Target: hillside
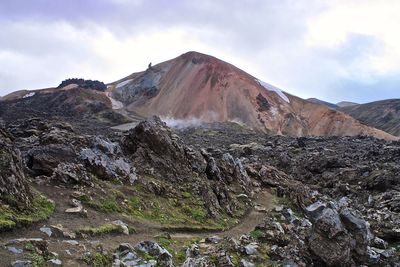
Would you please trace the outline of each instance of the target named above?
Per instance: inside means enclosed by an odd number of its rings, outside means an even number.
[[[382,130],[389,133],[393,135],[400,136],[400,99],[392,99],[386,100],[373,102],[369,103],[350,106],[340,108],[340,112],[341,111],[351,116],[365,124]]]
[[[279,134],[294,136],[302,136],[313,135],[317,136],[332,135],[370,135],[380,138],[393,139],[390,135],[362,124],[351,117],[318,104],[312,103],[287,93],[273,86],[258,79],[230,64],[211,56],[195,52],[189,52],[176,58],[151,67],[145,71],[133,74],[109,85],[109,90],[113,98],[123,103],[126,109],[145,116],[157,115],[167,118],[186,120],[195,119],[203,122],[232,121],[244,124],[252,128]]]

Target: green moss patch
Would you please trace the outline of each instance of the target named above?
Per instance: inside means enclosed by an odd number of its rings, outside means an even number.
[[[28,210],[23,212],[15,210],[8,206],[4,205],[0,205],[0,231],[10,229],[14,227],[27,225],[47,219],[54,212],[55,208],[55,203],[51,201],[45,197],[41,195],[36,195],[32,202],[32,207]]]
[[[263,237],[263,233],[262,231],[258,229],[255,229],[248,234],[253,238],[257,240],[262,237]]]
[[[96,267],[100,267],[111,266],[112,264],[112,258],[110,255],[101,253],[99,252],[97,252],[93,254],[86,254],[83,258],[82,260],[87,264],[90,266]]]
[[[91,196],[83,195],[78,199],[85,205],[100,212],[109,213],[117,213],[125,215],[132,218],[157,222],[163,225],[167,229],[179,229],[187,231],[216,231],[225,230],[233,226],[239,222],[238,218],[244,214],[245,206],[243,206],[242,211],[238,213],[235,219],[226,214],[222,214],[219,218],[210,218],[204,202],[199,196],[184,190],[171,197],[156,195],[147,191],[139,184],[128,190],[123,186],[114,185],[110,183],[103,183],[101,188],[108,194],[94,194]],[[147,180],[152,180],[152,177],[147,177]]]

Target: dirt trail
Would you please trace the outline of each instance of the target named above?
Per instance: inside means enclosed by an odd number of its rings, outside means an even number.
[[[58,253],[66,266],[79,266],[75,256],[69,255],[67,251],[82,251],[83,247],[99,243],[106,249],[115,249],[120,243],[130,243],[134,244],[140,241],[147,240],[154,240],[157,235],[167,232],[175,239],[187,239],[202,238],[215,235],[222,237],[232,236],[237,238],[252,231],[265,218],[266,214],[272,207],[272,194],[266,190],[259,192],[254,203],[266,209],[260,212],[253,208],[244,217],[241,222],[229,230],[216,232],[214,231],[201,231],[197,232],[179,231],[174,230],[166,231],[162,225],[152,222],[144,220],[138,220],[116,214],[107,214],[99,213],[89,210],[87,218],[68,215],[64,212],[68,205],[69,195],[72,191],[65,188],[63,194],[56,190],[51,191],[49,188],[40,188],[51,198],[56,200],[57,206],[55,213],[49,220],[31,225],[29,227],[17,229],[9,232],[0,233],[0,244],[5,244],[7,241],[18,238],[42,238],[48,240],[49,246],[49,250]],[[96,226],[118,219],[120,219],[129,224],[134,226],[138,233],[127,236],[120,234],[95,237],[91,237],[87,240],[81,239],[77,239],[80,245],[71,245],[64,242],[68,239],[48,237],[38,229],[45,225],[52,225],[61,224],[70,229],[73,230],[86,226]],[[13,260],[21,259],[21,255],[14,255],[5,248],[0,246],[0,266],[6,266]]]
[[[265,211],[258,211],[253,207],[244,217],[241,222],[232,228],[225,231],[207,231],[192,233],[194,232],[188,232],[182,231],[176,232],[172,232],[171,235],[174,238],[189,238],[202,237],[212,235],[223,237],[240,237],[241,235],[249,233],[251,231],[264,220],[266,214],[273,206],[272,199],[272,195],[269,190],[265,190],[260,192],[255,200],[255,204],[265,209]]]

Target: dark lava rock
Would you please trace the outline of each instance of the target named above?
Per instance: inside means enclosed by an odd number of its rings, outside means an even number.
[[[311,235],[308,241],[311,251],[325,263],[330,266],[348,265],[352,263],[351,256],[351,238],[341,221],[338,213],[334,209],[326,208],[318,218],[314,222]]]
[[[4,130],[0,129],[0,201],[4,203],[22,210],[27,208],[31,205],[32,195],[24,174],[21,156],[19,151],[12,146],[9,136]]]
[[[153,117],[145,121],[140,122],[137,126],[129,131],[122,141],[122,146],[126,153],[132,156],[136,167],[144,171],[153,169],[155,175],[174,181],[177,180],[186,180],[189,176],[193,175],[193,169],[205,169],[206,164],[201,154],[190,149],[185,145],[177,135],[173,134],[171,130],[157,117]]]

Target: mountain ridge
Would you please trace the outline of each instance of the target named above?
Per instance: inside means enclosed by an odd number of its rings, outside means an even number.
[[[252,128],[268,132],[274,134],[298,137],[303,136],[342,136],[369,135],[390,140],[396,139],[396,137],[377,129],[366,126],[346,114],[336,111],[300,98],[284,91],[253,76],[233,65],[215,57],[197,52],[191,51],[175,58],[149,67],[145,71],[134,73],[115,82],[109,83],[105,92],[96,91],[89,88],[81,88],[77,85],[71,84],[61,88],[47,88],[42,90],[26,91],[18,91],[5,96],[0,103],[0,117],[10,113],[14,118],[22,110],[26,114],[41,108],[47,108],[46,116],[52,116],[53,110],[57,110],[57,115],[63,115],[58,105],[67,105],[70,115],[79,116],[91,116],[104,121],[100,115],[104,113],[110,123],[117,117],[116,123],[127,122],[155,115],[167,118],[182,120],[195,119],[201,122],[220,122],[229,121],[238,122]],[[46,103],[40,104],[40,97]]]
[[[393,135],[400,136],[400,99],[388,99],[368,103],[349,106],[339,108],[339,110],[355,118],[365,124],[375,128],[383,130]]]
[[[371,135],[381,138],[394,138],[382,131],[370,128],[358,122],[348,115],[335,111],[331,111],[320,105],[309,102],[267,84],[233,65],[208,55],[191,51],[175,58],[150,67],[146,71],[135,73],[108,85],[112,97],[124,103],[127,109],[145,116],[157,115],[179,119],[187,119],[196,118],[205,122],[222,121],[240,121],[250,127],[269,131],[275,134],[281,134],[294,136],[317,135]]]

